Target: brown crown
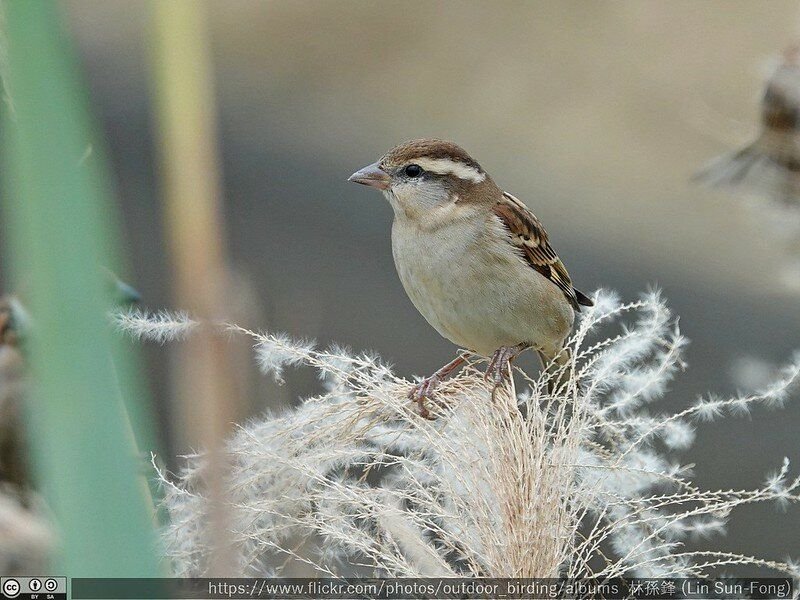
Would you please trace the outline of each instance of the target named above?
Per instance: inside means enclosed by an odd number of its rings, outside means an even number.
[[[388,151],[380,160],[380,164],[391,167],[406,164],[418,158],[447,159],[459,162],[482,171],[480,165],[463,148],[452,142],[438,139],[424,138],[409,141],[401,144]]]

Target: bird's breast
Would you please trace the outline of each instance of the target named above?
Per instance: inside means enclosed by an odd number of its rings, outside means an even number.
[[[490,354],[500,346],[556,338],[563,339],[572,324],[572,311],[555,286],[525,264],[502,235],[488,235],[486,222],[463,222],[429,231],[396,219],[392,232],[393,254],[399,277],[409,298],[426,320],[442,335],[458,345],[485,355]]]

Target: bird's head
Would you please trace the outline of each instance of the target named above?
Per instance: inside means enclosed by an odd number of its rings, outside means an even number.
[[[361,169],[349,177],[350,181],[373,187],[383,191],[397,213],[413,218],[419,218],[450,204],[468,202],[485,195],[488,188],[495,186],[490,178],[470,155],[455,143],[436,139],[416,139],[394,147],[376,162]]]

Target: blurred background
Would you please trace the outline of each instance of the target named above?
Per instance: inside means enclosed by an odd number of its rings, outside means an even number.
[[[379,194],[346,182],[348,175],[399,142],[416,137],[442,137],[462,144],[503,187],[525,201],[545,225],[579,289],[612,288],[629,300],[650,286],[662,288],[691,343],[687,353],[689,368],[674,385],[664,408],[686,406],[705,393],[731,394],[800,347],[800,295],[780,280],[785,247],[753,209],[727,193],[692,186],[690,176],[709,159],[746,141],[757,130],[759,98],[771,59],[800,36],[800,4],[780,1],[634,2],[367,2],[216,0],[206,2],[224,239],[221,243],[231,278],[227,315],[243,325],[377,352],[402,375],[428,374],[453,357],[455,348],[429,327],[408,300],[395,273],[390,246],[391,209]],[[93,107],[107,142],[124,219],[123,252],[132,268],[125,279],[142,293],[144,307],[179,309],[167,244],[154,93],[154,32],[150,3],[119,0],[68,0],[63,4],[88,81]],[[702,426],[695,446],[680,460],[695,464],[696,483],[705,488],[757,487],[785,456],[800,465],[800,403],[796,397],[786,408]],[[714,548],[779,558],[800,552],[800,511],[780,514],[770,505],[735,512],[726,539],[713,541]],[[242,366],[252,361],[247,348],[234,348],[239,398],[230,418],[240,422],[318,391],[314,373],[290,373],[281,388]],[[167,462],[190,446],[180,435],[170,366],[177,360],[167,348],[147,347],[147,367]]]

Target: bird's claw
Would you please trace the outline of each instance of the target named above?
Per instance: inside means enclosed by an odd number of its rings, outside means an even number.
[[[509,376],[509,363],[506,361],[498,361],[489,365],[483,379],[487,381],[491,380],[496,387],[502,385]]]
[[[510,361],[516,354],[509,348],[504,347],[497,350],[492,357],[487,368],[483,379],[487,382],[490,378],[496,387],[501,385],[510,375]]]
[[[425,405],[425,400],[430,397],[441,382],[438,376],[434,375],[424,379],[412,387],[408,394],[410,400],[417,403],[420,416],[426,419],[431,419],[430,413]]]
[[[516,346],[508,346],[500,347],[493,355],[490,361],[483,379],[487,381],[491,378],[494,388],[493,393],[507,381],[511,380],[511,365],[513,360],[524,350],[529,346],[525,344],[520,344]]]
[[[458,357],[447,364],[430,376],[423,379],[412,388],[408,395],[410,399],[418,404],[420,416],[427,419],[432,419],[425,405],[425,399],[430,398],[439,385],[467,360],[470,353],[461,352]]]

